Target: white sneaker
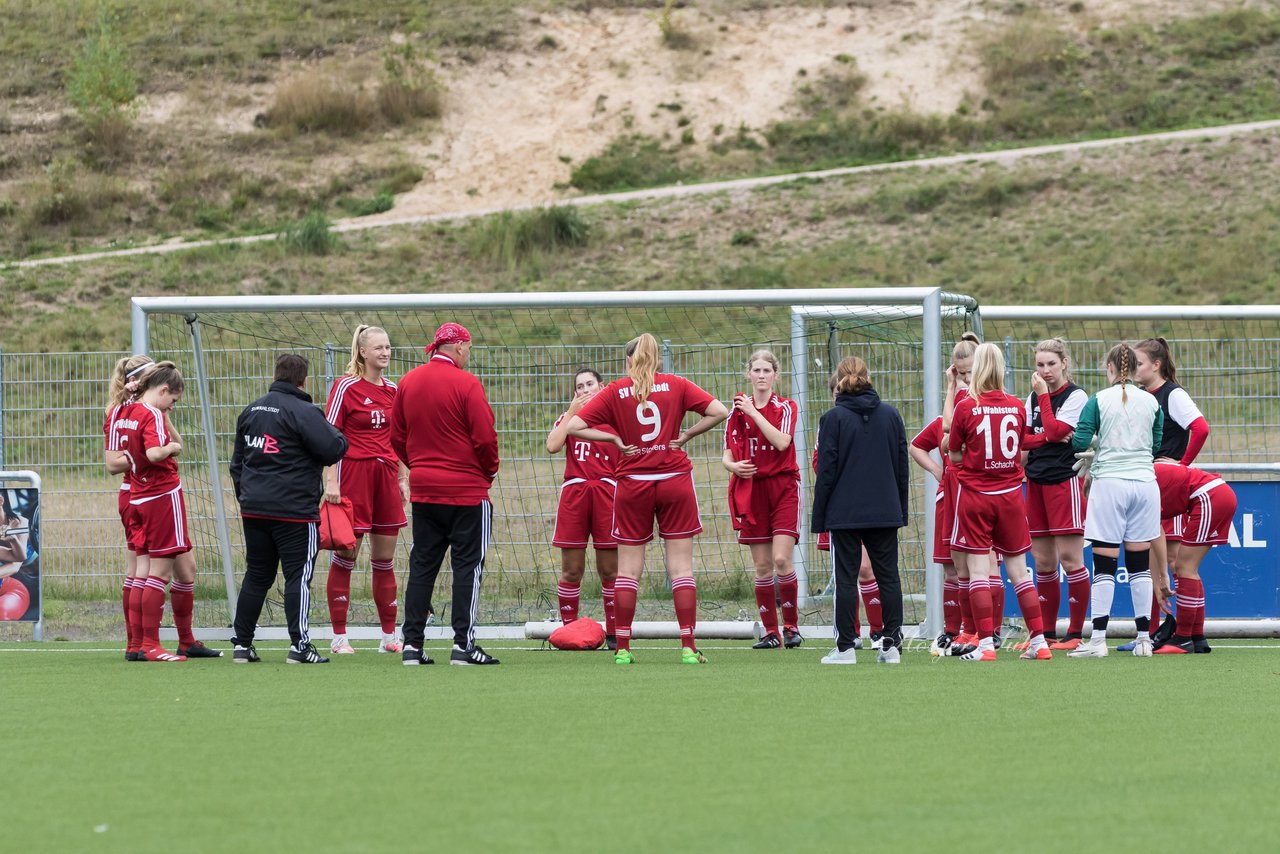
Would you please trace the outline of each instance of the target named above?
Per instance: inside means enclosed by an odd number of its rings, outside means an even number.
[[[826,665],[852,665],[857,663],[856,649],[852,648],[841,652],[838,648],[833,648],[827,655],[822,658],[820,663]]]
[[[1132,656],[1147,657],[1151,657],[1153,653],[1153,645],[1151,639],[1138,639],[1135,642],[1132,652]]]
[[[337,635],[332,639],[330,648],[332,654],[341,655],[346,655],[355,654],[355,650],[350,644],[346,635]]]
[[[403,643],[399,636],[398,632],[393,632],[389,634],[383,633],[379,646],[379,653],[401,653],[404,648]]]
[[[1074,650],[1070,651],[1067,656],[1074,658],[1105,657],[1108,655],[1108,649],[1105,638],[1092,638],[1087,642],[1082,644]]]
[[[880,651],[877,656],[877,663],[884,664],[900,664],[900,651],[897,646],[890,644]]]

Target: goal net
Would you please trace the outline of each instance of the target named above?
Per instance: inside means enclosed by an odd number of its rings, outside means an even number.
[[[624,374],[623,344],[641,331],[651,331],[662,345],[662,370],[684,375],[724,401],[749,388],[744,376],[748,354],[759,348],[773,350],[783,368],[777,391],[801,404],[796,444],[804,474],[806,504],[811,490],[809,460],[818,419],[831,403],[826,381],[839,358],[855,353],[866,359],[881,397],[901,410],[910,436],[940,409],[945,354],[962,332],[979,324],[974,300],[931,288],[781,291],[443,295],[346,297],[135,299],[134,349],[176,361],[187,377],[187,392],[172,418],[186,438],[181,466],[201,585],[196,621],[200,626],[226,626],[243,566],[243,542],[227,469],[236,418],[243,407],[266,391],[277,354],[296,352],[310,359],[309,392],[320,406],[349,359],[352,331],[360,323],[386,328],[394,348],[390,375],[394,380],[424,360],[423,348],[443,321],[461,322],[475,337],[468,368],[482,380],[496,416],[503,465],[491,492],[495,520],[481,597],[481,625],[516,624],[555,617],[560,554],[551,544],[564,459],[545,451],[546,434],[571,400],[573,376],[580,367],[595,368],[607,381]],[[748,549],[737,544],[727,510],[722,434],[715,430],[689,444],[704,531],[694,542],[701,620],[755,620],[753,576]],[[908,623],[923,623],[930,614],[927,539],[932,523],[931,483],[913,466],[912,521],[902,535],[901,561]],[[806,529],[795,554],[802,577],[802,624],[831,624],[831,573],[828,553],[817,551]],[[670,620],[672,608],[659,546],[649,549],[637,620]],[[376,626],[366,548],[353,575],[350,624]],[[585,615],[599,617],[601,608],[590,553],[582,597]],[[406,528],[397,547],[396,572],[403,587],[412,535]],[[263,613],[263,626],[284,623],[277,594]],[[319,628],[328,624],[323,595],[314,595],[312,621]],[[322,553],[312,587],[324,586],[329,558]],[[451,581],[447,561],[438,583],[446,591]]]

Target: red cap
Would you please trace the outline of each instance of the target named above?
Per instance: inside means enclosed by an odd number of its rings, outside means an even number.
[[[434,342],[425,348],[425,352],[429,354],[443,344],[453,344],[472,341],[472,337],[467,329],[458,323],[448,322],[439,327],[435,334]]]

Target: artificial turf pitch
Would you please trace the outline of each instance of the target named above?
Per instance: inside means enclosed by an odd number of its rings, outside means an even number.
[[[1077,850],[1270,850],[1276,839],[1275,786],[1280,777],[1280,643],[1216,644],[1213,655],[1168,657],[1024,662],[1007,652],[996,664],[972,664],[908,651],[899,667],[878,666],[869,652],[853,667],[818,666],[826,645],[812,640],[799,650],[752,651],[741,643],[706,642],[707,666],[683,666],[672,643],[638,643],[636,666],[616,667],[610,654],[542,651],[527,643],[485,646],[504,661],[498,668],[449,667],[447,648],[432,644],[437,666],[409,668],[369,647],[321,666],[285,666],[283,645],[262,645],[263,663],[234,666],[228,658],[167,665],[127,663],[103,644],[0,645],[4,719],[4,851],[831,851],[867,848],[904,851]]]

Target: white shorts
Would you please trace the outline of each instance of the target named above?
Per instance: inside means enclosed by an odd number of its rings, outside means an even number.
[[[1084,536],[1087,540],[1110,543],[1132,543],[1147,542],[1157,539],[1162,532],[1161,519],[1161,497],[1158,483],[1154,480],[1145,482],[1112,478],[1101,478],[1094,481],[1088,499],[1088,513],[1085,521]]]

